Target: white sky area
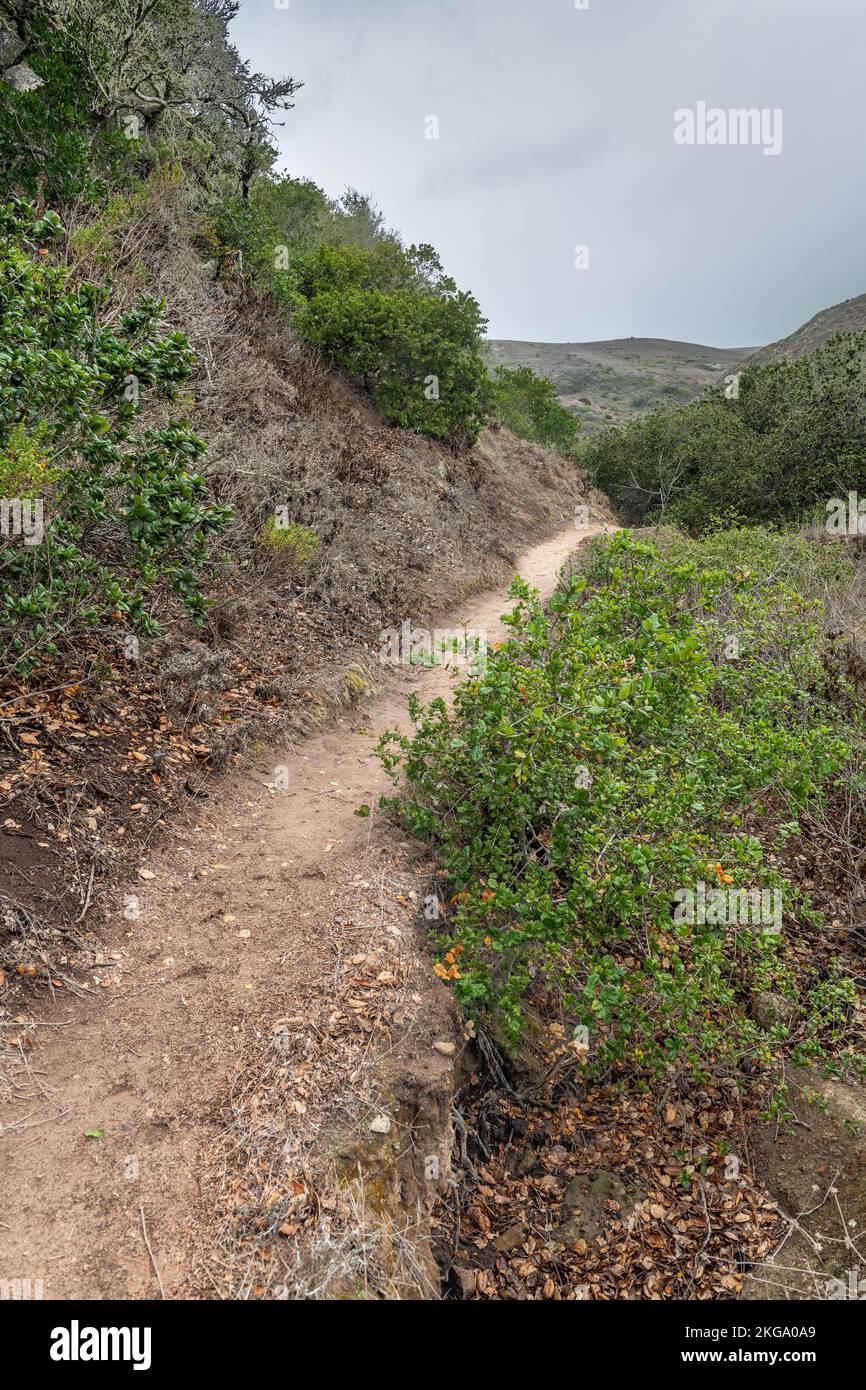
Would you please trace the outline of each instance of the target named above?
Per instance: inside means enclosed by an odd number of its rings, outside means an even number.
[[[866,89],[866,0],[590,0],[586,10],[571,0],[287,0],[243,0],[231,33],[253,69],[305,82],[278,135],[283,169],[338,195],[348,184],[370,194],[406,242],[431,242],[456,280],[480,299],[491,337],[573,342],[633,335],[673,338],[720,346],[755,346],[784,336],[822,308],[866,291],[866,161],[863,150]],[[782,112],[782,149],[774,158],[756,144],[682,145],[674,142],[675,112],[701,103],[712,109],[756,108]],[[575,246],[589,247],[589,269],[575,270]],[[425,139],[425,121],[432,114],[439,120],[439,140]]]

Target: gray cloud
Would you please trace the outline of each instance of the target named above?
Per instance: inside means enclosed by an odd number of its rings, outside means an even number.
[[[443,164],[432,172],[422,173],[417,186],[418,195],[425,198],[433,195],[453,196],[465,190],[491,189],[516,187],[550,180],[551,176],[571,177],[599,157],[609,142],[608,134],[600,129],[576,139],[572,138],[530,143],[518,143],[505,148],[497,143],[490,143],[466,156]]]
[[[732,346],[764,342],[784,335],[823,306],[865,291],[866,172],[862,155],[862,71],[866,18],[862,0],[592,0],[588,11],[576,11],[573,0],[290,0],[286,11],[270,0],[243,0],[234,40],[255,67],[274,73],[289,72],[306,83],[278,136],[287,171],[314,179],[333,194],[350,184],[370,192],[408,241],[433,241],[454,276],[481,299],[493,336],[571,341],[629,335],[664,336]],[[781,108],[784,146],[777,159],[752,146],[678,146],[674,141],[674,112],[703,102],[719,108]],[[574,270],[574,247],[589,245],[590,270]],[[425,140],[425,117],[439,118],[440,139]]]

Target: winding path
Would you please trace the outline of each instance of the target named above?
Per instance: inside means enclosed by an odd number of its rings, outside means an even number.
[[[0,1161],[5,1199],[0,1219],[0,1277],[42,1280],[46,1299],[159,1297],[155,1265],[167,1298],[181,1293],[211,1216],[200,1182],[206,1145],[252,1036],[266,1021],[297,1010],[305,992],[335,972],[328,927],[335,912],[333,883],[359,873],[371,836],[396,835],[386,824],[353,814],[360,803],[373,805],[390,784],[370,749],[383,728],[408,725],[405,701],[413,688],[425,699],[448,692],[452,678],[440,668],[410,668],[389,681],[387,689],[322,734],[304,739],[283,760],[290,770],[286,792],[273,791],[275,754],[254,773],[215,783],[201,816],[173,828],[134,890],[141,898],[141,918],[129,924],[119,902],[116,927],[92,999],[59,998],[33,1048],[31,1099],[0,1110]],[[589,532],[567,530],[527,551],[517,566],[522,577],[548,597],[561,567]],[[439,624],[485,629],[491,642],[503,635],[499,617],[508,602],[504,590],[476,595]],[[143,1209],[152,1257],[142,1236]]]

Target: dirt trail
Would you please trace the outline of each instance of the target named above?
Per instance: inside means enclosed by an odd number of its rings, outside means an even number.
[[[129,891],[140,898],[140,918],[124,921],[124,899],[118,903],[118,927],[90,999],[59,999],[31,1054],[31,1096],[0,1111],[0,1156],[6,1200],[0,1218],[0,1278],[42,1279],[46,1299],[158,1297],[157,1266],[166,1297],[178,1296],[189,1279],[192,1254],[213,1217],[202,1188],[204,1154],[245,1048],[264,1020],[298,1012],[307,993],[334,976],[334,957],[328,929],[335,912],[336,884],[361,871],[372,837],[397,837],[378,817],[360,818],[353,813],[360,803],[373,805],[390,784],[370,749],[383,728],[406,725],[406,695],[414,688],[426,699],[448,691],[452,677],[440,669],[412,668],[389,680],[388,690],[282,757],[274,753],[255,772],[216,784],[199,817],[175,829]],[[531,549],[519,562],[519,573],[547,596],[559,569],[587,533],[568,530]],[[479,594],[439,624],[484,629],[492,642],[502,635],[498,617],[508,607],[504,591]],[[274,768],[283,761],[289,770],[287,791],[274,791]],[[153,1259],[142,1234],[142,1209]]]

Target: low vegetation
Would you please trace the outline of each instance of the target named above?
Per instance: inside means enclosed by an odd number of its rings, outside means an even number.
[[[405,246],[367,196],[350,189],[340,200],[331,200],[313,182],[262,176],[247,199],[233,199],[202,226],[202,244],[215,256],[222,277],[246,276],[290,315],[295,333],[364,386],[388,421],[448,443],[457,453],[475,443],[485,423],[502,423],[519,435],[568,455],[573,451],[579,424],[575,417],[558,403],[553,385],[526,368],[495,369],[492,380],[482,353],[485,320],[473,295],[458,288],[431,245]]]
[[[706,388],[718,386],[727,373],[735,372],[749,355],[749,349],[720,349],[668,340],[627,338],[595,342],[546,343],[489,339],[485,346],[489,361],[508,368],[524,367],[552,383],[559,403],[578,420],[582,438],[591,438],[610,426],[622,426],[654,406],[696,400]]]
[[[758,523],[827,519],[826,502],[866,488],[866,333],[841,334],[799,360],[750,365],[693,404],[659,408],[622,428],[609,428],[587,444],[585,461],[593,476],[630,522],[667,518],[690,529],[701,530],[714,515],[733,512],[743,520]]]
[[[0,553],[3,606],[0,624],[0,660],[8,670],[26,673],[74,642],[83,628],[124,625],[126,632],[154,634],[161,581],[170,584],[199,618],[204,607],[200,578],[213,538],[228,520],[228,512],[209,499],[204,479],[195,467],[206,447],[174,406],[179,388],[192,370],[187,340],[160,325],[160,305],[147,298],[112,327],[104,318],[110,296],[88,283],[71,290],[64,266],[52,263],[49,245],[65,233],[55,213],[38,216],[31,204],[15,200],[0,208],[0,491],[4,497],[33,502],[42,512],[40,544],[6,544]],[[166,402],[162,418],[142,428],[138,416],[151,396]]]
[[[778,853],[844,774],[863,735],[862,715],[843,697],[824,659],[822,600],[852,581],[841,546],[816,547],[765,530],[719,530],[700,543],[673,534],[657,544],[623,533],[595,546],[557,592],[547,613],[518,581],[508,640],[457,690],[452,712],[441,700],[413,709],[413,736],[386,735],[381,756],[405,784],[390,805],[408,829],[436,845],[451,889],[436,935],[441,978],[451,981],[470,1018],[513,1044],[539,1009],[575,1029],[588,1075],[629,1077],[643,1088],[674,1065],[703,1080],[715,1066],[763,1073],[778,1063],[783,1038],[806,1065],[830,1053],[861,1069],[860,1042],[848,1028],[855,987],[841,967],[809,973],[792,949],[800,933],[821,929],[814,905],[784,873]],[[728,895],[758,890],[783,907],[777,921],[690,920],[677,907],[701,886]],[[753,1000],[769,992],[791,1010],[788,1024],[767,1031],[752,1013]]]
[[[565,455],[575,454],[580,423],[577,417],[559,403],[553,384],[523,365],[513,368],[498,366],[494,372],[494,409],[497,422],[523,437],[552,448]]]

